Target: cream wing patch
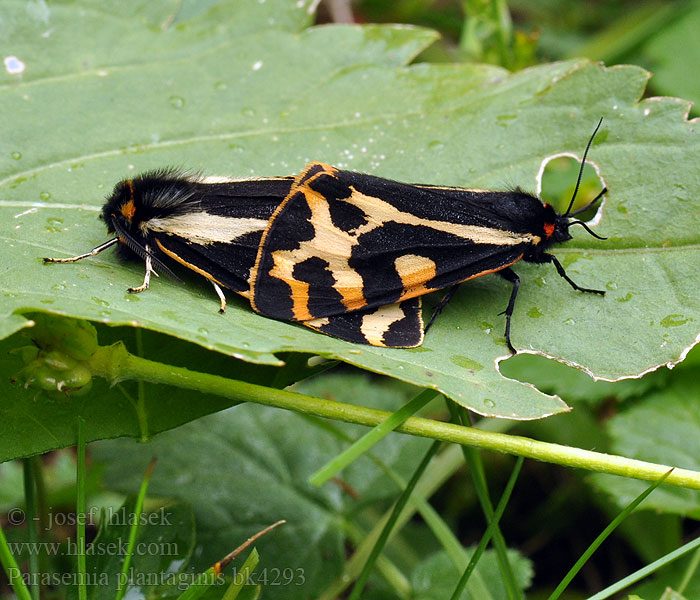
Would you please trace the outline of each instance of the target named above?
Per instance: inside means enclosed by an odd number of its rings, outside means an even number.
[[[383,339],[385,334],[393,323],[401,320],[406,316],[403,311],[399,303],[379,307],[377,310],[364,316],[362,320],[361,331],[368,343],[374,346],[384,346]]]
[[[213,243],[230,243],[249,233],[264,230],[267,224],[267,220],[251,218],[236,218],[214,215],[204,212],[192,212],[188,214],[162,218],[154,218],[144,222],[144,227],[149,231],[175,235],[195,244],[205,245]]]

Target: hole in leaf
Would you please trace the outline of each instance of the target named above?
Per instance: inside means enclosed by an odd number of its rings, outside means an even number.
[[[541,196],[543,201],[553,205],[558,213],[564,213],[567,209],[575,188],[581,161],[569,156],[559,156],[551,159],[547,162],[542,177],[542,189]],[[592,165],[587,162],[585,166],[580,186],[572,211],[576,210],[591,202],[600,192],[604,188],[604,183]],[[583,221],[588,221],[593,218],[598,210],[600,203],[597,204],[577,217]]]

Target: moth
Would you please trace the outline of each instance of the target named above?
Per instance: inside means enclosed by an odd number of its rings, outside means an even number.
[[[353,342],[392,347],[413,347],[421,344],[424,336],[420,297],[437,290],[450,288],[433,313],[428,329],[462,282],[495,272],[513,285],[505,312],[505,341],[512,354],[516,352],[511,340],[511,320],[521,280],[511,267],[520,260],[537,264],[552,263],[557,271],[575,290],[604,296],[605,291],[581,287],[570,278],[557,258],[548,251],[552,245],[571,240],[570,225],[582,225],[593,237],[604,239],[575,217],[597,203],[608,190],[604,189],[585,207],[572,211],[588,152],[600,123],[587,144],[573,195],[566,212],[559,215],[554,208],[522,190],[496,191],[404,183],[335,168],[322,163],[312,162],[296,178],[288,196],[275,210],[263,234],[251,275],[249,299],[254,310],[269,317],[300,322],[310,327]]]
[[[243,180],[192,177],[168,168],[118,182],[100,214],[114,237],[87,253],[69,258],[44,258],[45,262],[72,262],[96,255],[115,244],[122,258],[144,260],[146,271],[142,285],[128,289],[134,293],[146,290],[157,269],[177,279],[169,265],[178,263],[210,280],[220,300],[220,313],[226,309],[225,287],[247,298],[255,311],[267,317],[295,322],[343,340],[385,347],[419,347],[426,332],[462,282],[495,272],[513,285],[506,311],[505,340],[512,353],[511,320],[521,280],[511,267],[519,261],[553,264],[557,271],[576,291],[604,295],[605,291],[581,287],[570,279],[556,257],[547,251],[552,245],[570,240],[569,226],[577,223],[596,238],[604,239],[575,217],[600,201],[607,189],[582,208],[572,211],[589,149],[600,126],[600,121],[585,149],[574,192],[566,212],[559,215],[552,206],[519,189],[499,191],[404,183],[336,168],[312,161],[299,175]],[[422,317],[421,296],[443,288],[449,290],[436,307],[426,329]]]

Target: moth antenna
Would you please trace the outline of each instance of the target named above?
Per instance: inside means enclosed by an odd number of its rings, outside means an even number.
[[[570,212],[576,198],[580,185],[585,165],[588,152],[597,133],[602,123],[603,118],[601,117],[593,133],[586,146],[579,171],[576,185],[570,202],[567,210],[563,215],[569,217],[571,214]]]
[[[150,256],[151,260],[161,269],[174,280],[181,283],[183,281],[178,277],[159,259],[151,252],[150,252],[135,239],[129,232],[124,229],[115,217],[112,217],[112,224],[120,239],[124,243],[142,259],[145,260],[146,256]]]
[[[608,189],[604,187],[601,191],[593,200],[583,207],[578,209],[574,212],[568,213],[564,216],[570,217],[571,216],[575,216],[584,212],[590,208],[607,193]]]
[[[568,225],[572,225],[576,224],[580,225],[590,234],[594,237],[601,240],[606,240],[607,238],[599,235],[592,231],[587,224],[582,221],[577,220],[575,221],[570,221]]]

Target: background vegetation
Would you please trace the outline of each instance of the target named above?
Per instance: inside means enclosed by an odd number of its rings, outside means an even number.
[[[13,554],[24,572],[52,575],[43,596],[77,596],[70,574],[80,567],[71,546],[82,534],[75,524],[76,496],[85,495],[89,518],[86,535],[95,548],[128,539],[175,545],[132,558],[133,575],[200,574],[255,532],[283,518],[288,522],[255,543],[261,557],[244,597],[345,598],[372,563],[361,598],[450,598],[479,540],[493,536],[461,598],[547,598],[597,535],[637,496],[670,465],[691,471],[683,480],[678,470],[612,533],[568,586],[565,598],[588,598],[697,537],[700,418],[695,344],[699,321],[697,125],[686,120],[687,102],[661,96],[699,100],[700,3],[543,0],[344,2],[126,2],[107,7],[95,2],[6,2],[0,10],[4,69],[0,75],[0,215],[4,273],[0,353],[0,522],[9,542],[31,542]],[[514,319],[514,344],[533,352],[505,360],[500,312],[508,289],[495,278],[482,278],[461,291],[421,349],[401,352],[359,348],[290,325],[262,319],[234,298],[224,328],[209,289],[193,277],[185,287],[161,280],[138,298],[123,292],[141,278],[141,268],[105,255],[86,264],[42,267],[40,256],[82,253],[105,239],[95,215],[111,184],[130,173],[170,163],[237,177],[298,172],[311,158],[403,180],[485,187],[524,186],[557,203],[571,195],[571,164],[550,165],[541,182],[537,175],[549,156],[566,153],[579,156],[600,115],[606,125],[592,148],[588,190],[595,195],[603,180],[611,190],[595,223],[605,243],[581,235],[556,253],[580,281],[600,282],[609,292],[603,303],[574,294],[543,269],[523,265],[524,288]],[[621,593],[647,598],[700,598],[699,554],[689,553]],[[431,435],[421,421],[409,436],[373,429],[374,439],[341,454],[368,430],[342,421],[371,425],[407,405],[390,429],[414,412],[437,423]],[[137,496],[151,457],[157,457],[143,509],[153,515],[166,506],[168,521],[129,529],[114,516],[118,506],[139,512]],[[110,575],[109,585],[83,588],[88,596],[115,597],[123,553],[87,554],[87,573]],[[369,562],[383,526],[413,478],[416,484],[377,562]],[[129,596],[179,596],[172,579],[133,579]],[[87,441],[88,466],[76,486],[76,445],[79,430]],[[492,515],[513,473],[518,477],[499,523]],[[29,547],[56,542],[56,556],[30,556]],[[578,450],[614,454],[651,463],[613,462]],[[342,470],[317,471],[340,455],[350,464]],[[446,442],[474,434],[467,448]],[[24,592],[3,582],[3,595]],[[580,369],[611,380],[595,382]],[[518,420],[483,418],[479,415],[515,416]],[[366,24],[411,23],[409,28]],[[447,441],[438,446],[420,436]]]

